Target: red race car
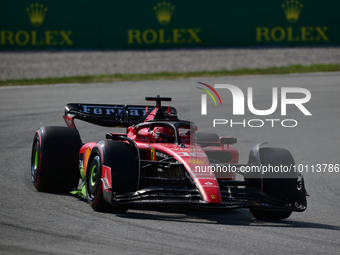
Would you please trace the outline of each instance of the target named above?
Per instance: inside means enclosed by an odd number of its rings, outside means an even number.
[[[236,142],[236,138],[220,137],[213,133],[199,133],[194,123],[178,119],[176,108],[161,105],[161,101],[171,101],[171,98],[156,96],[158,97],[146,97],[146,101],[155,101],[157,106],[125,105],[66,104],[64,119],[68,127],[58,127],[52,126],[42,127],[36,131],[32,148],[31,175],[33,184],[38,191],[59,192],[72,191],[83,195],[95,211],[109,210],[121,213],[131,208],[162,207],[188,207],[214,210],[240,208],[249,208],[255,218],[269,220],[276,220],[288,218],[292,212],[303,212],[307,207],[305,186],[302,176],[296,172],[294,160],[289,151],[281,148],[261,147],[263,143],[253,147],[249,155],[249,162],[245,164],[238,164],[239,155],[237,150],[230,146]],[[126,133],[108,133],[105,140],[83,144],[74,123],[75,118],[94,124],[109,127],[126,127]]]

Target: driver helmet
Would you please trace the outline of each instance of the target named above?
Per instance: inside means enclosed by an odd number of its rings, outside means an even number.
[[[157,143],[163,142],[166,137],[167,141],[169,138],[173,138],[174,140],[174,133],[172,129],[165,127],[155,127],[151,133],[151,137],[154,142],[159,142]]]

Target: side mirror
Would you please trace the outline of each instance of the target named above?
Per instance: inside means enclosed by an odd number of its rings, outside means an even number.
[[[219,143],[222,144],[235,144],[237,143],[237,139],[232,137],[220,137],[219,139]]]

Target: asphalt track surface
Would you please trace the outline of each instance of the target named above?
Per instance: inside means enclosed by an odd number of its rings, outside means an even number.
[[[34,133],[41,125],[65,125],[62,117],[64,104],[71,102],[144,104],[144,96],[160,95],[173,97],[172,105],[176,107],[181,118],[189,118],[191,114],[188,107],[189,87],[193,85],[194,80],[168,80],[166,81],[147,81],[112,83],[55,85],[0,88],[0,141],[1,145],[0,170],[0,254],[258,254],[339,254],[340,246],[340,204],[339,193],[340,173],[304,173],[308,194],[308,209],[302,213],[293,213],[289,219],[277,222],[256,221],[247,209],[241,209],[224,212],[153,210],[130,210],[125,214],[102,213],[94,212],[87,203],[71,195],[40,193],[35,190],[30,179],[30,161],[31,145]],[[339,98],[340,94],[340,73],[316,73],[308,74],[206,78],[200,80],[209,84],[221,83],[238,85],[244,92],[247,87],[253,87],[256,92],[258,105],[268,106],[268,89],[274,86],[301,87],[311,90],[312,98],[305,106],[314,115],[307,117],[292,106],[287,117],[296,119],[300,122],[296,128],[273,127],[253,128],[235,128],[219,127],[218,133],[238,137],[238,143],[235,147],[240,151],[242,163],[247,160],[248,151],[258,142],[267,141],[273,146],[284,147],[290,150],[297,163],[313,165],[318,163],[339,164],[340,118]],[[90,125],[79,125],[84,141],[104,139],[105,130],[99,127],[94,132]],[[231,102],[227,102],[226,107],[231,106]]]

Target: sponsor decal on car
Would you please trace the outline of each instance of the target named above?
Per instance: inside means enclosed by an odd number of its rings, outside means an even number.
[[[158,151],[156,151],[156,156],[161,158],[165,159],[169,158],[169,155],[166,154]]]
[[[203,183],[205,184],[200,187],[214,188],[219,188],[219,186],[218,185],[214,185],[214,184],[208,181],[205,183]]]
[[[85,179],[86,176],[86,171],[89,158],[91,153],[91,149],[89,148],[87,148],[85,154],[84,164],[82,165],[84,165],[83,170],[83,175]]]
[[[202,152],[198,152],[192,151],[190,152],[177,152],[176,155],[186,157],[194,156],[201,157],[205,157],[206,155],[206,154]]]
[[[151,160],[153,161],[157,161],[155,153],[155,149],[153,147],[150,152],[151,154]]]
[[[201,173],[191,172],[192,175],[195,176],[196,180],[197,179],[200,177],[202,177],[202,179],[206,179],[206,177],[211,177],[213,173],[214,172],[209,173],[211,172],[203,173]]]
[[[207,162],[203,160],[197,159],[191,159],[186,162],[196,165],[200,165],[207,164]]]
[[[219,186],[217,185],[203,185],[200,187],[205,188],[219,188]]]
[[[107,190],[112,189],[111,172],[111,168],[107,166],[105,166],[103,165],[102,169],[103,171],[101,180],[103,184],[105,190]]]
[[[215,181],[218,179],[211,177],[199,177],[195,178],[198,180],[202,179],[207,180],[211,180]]]
[[[138,200],[134,202],[145,203],[161,203],[164,201],[162,200],[142,200],[138,201]]]
[[[191,150],[187,148],[183,148],[175,147],[173,148],[169,148],[166,150],[171,151],[171,150],[176,151],[181,151],[179,152],[185,151],[189,151]]]

